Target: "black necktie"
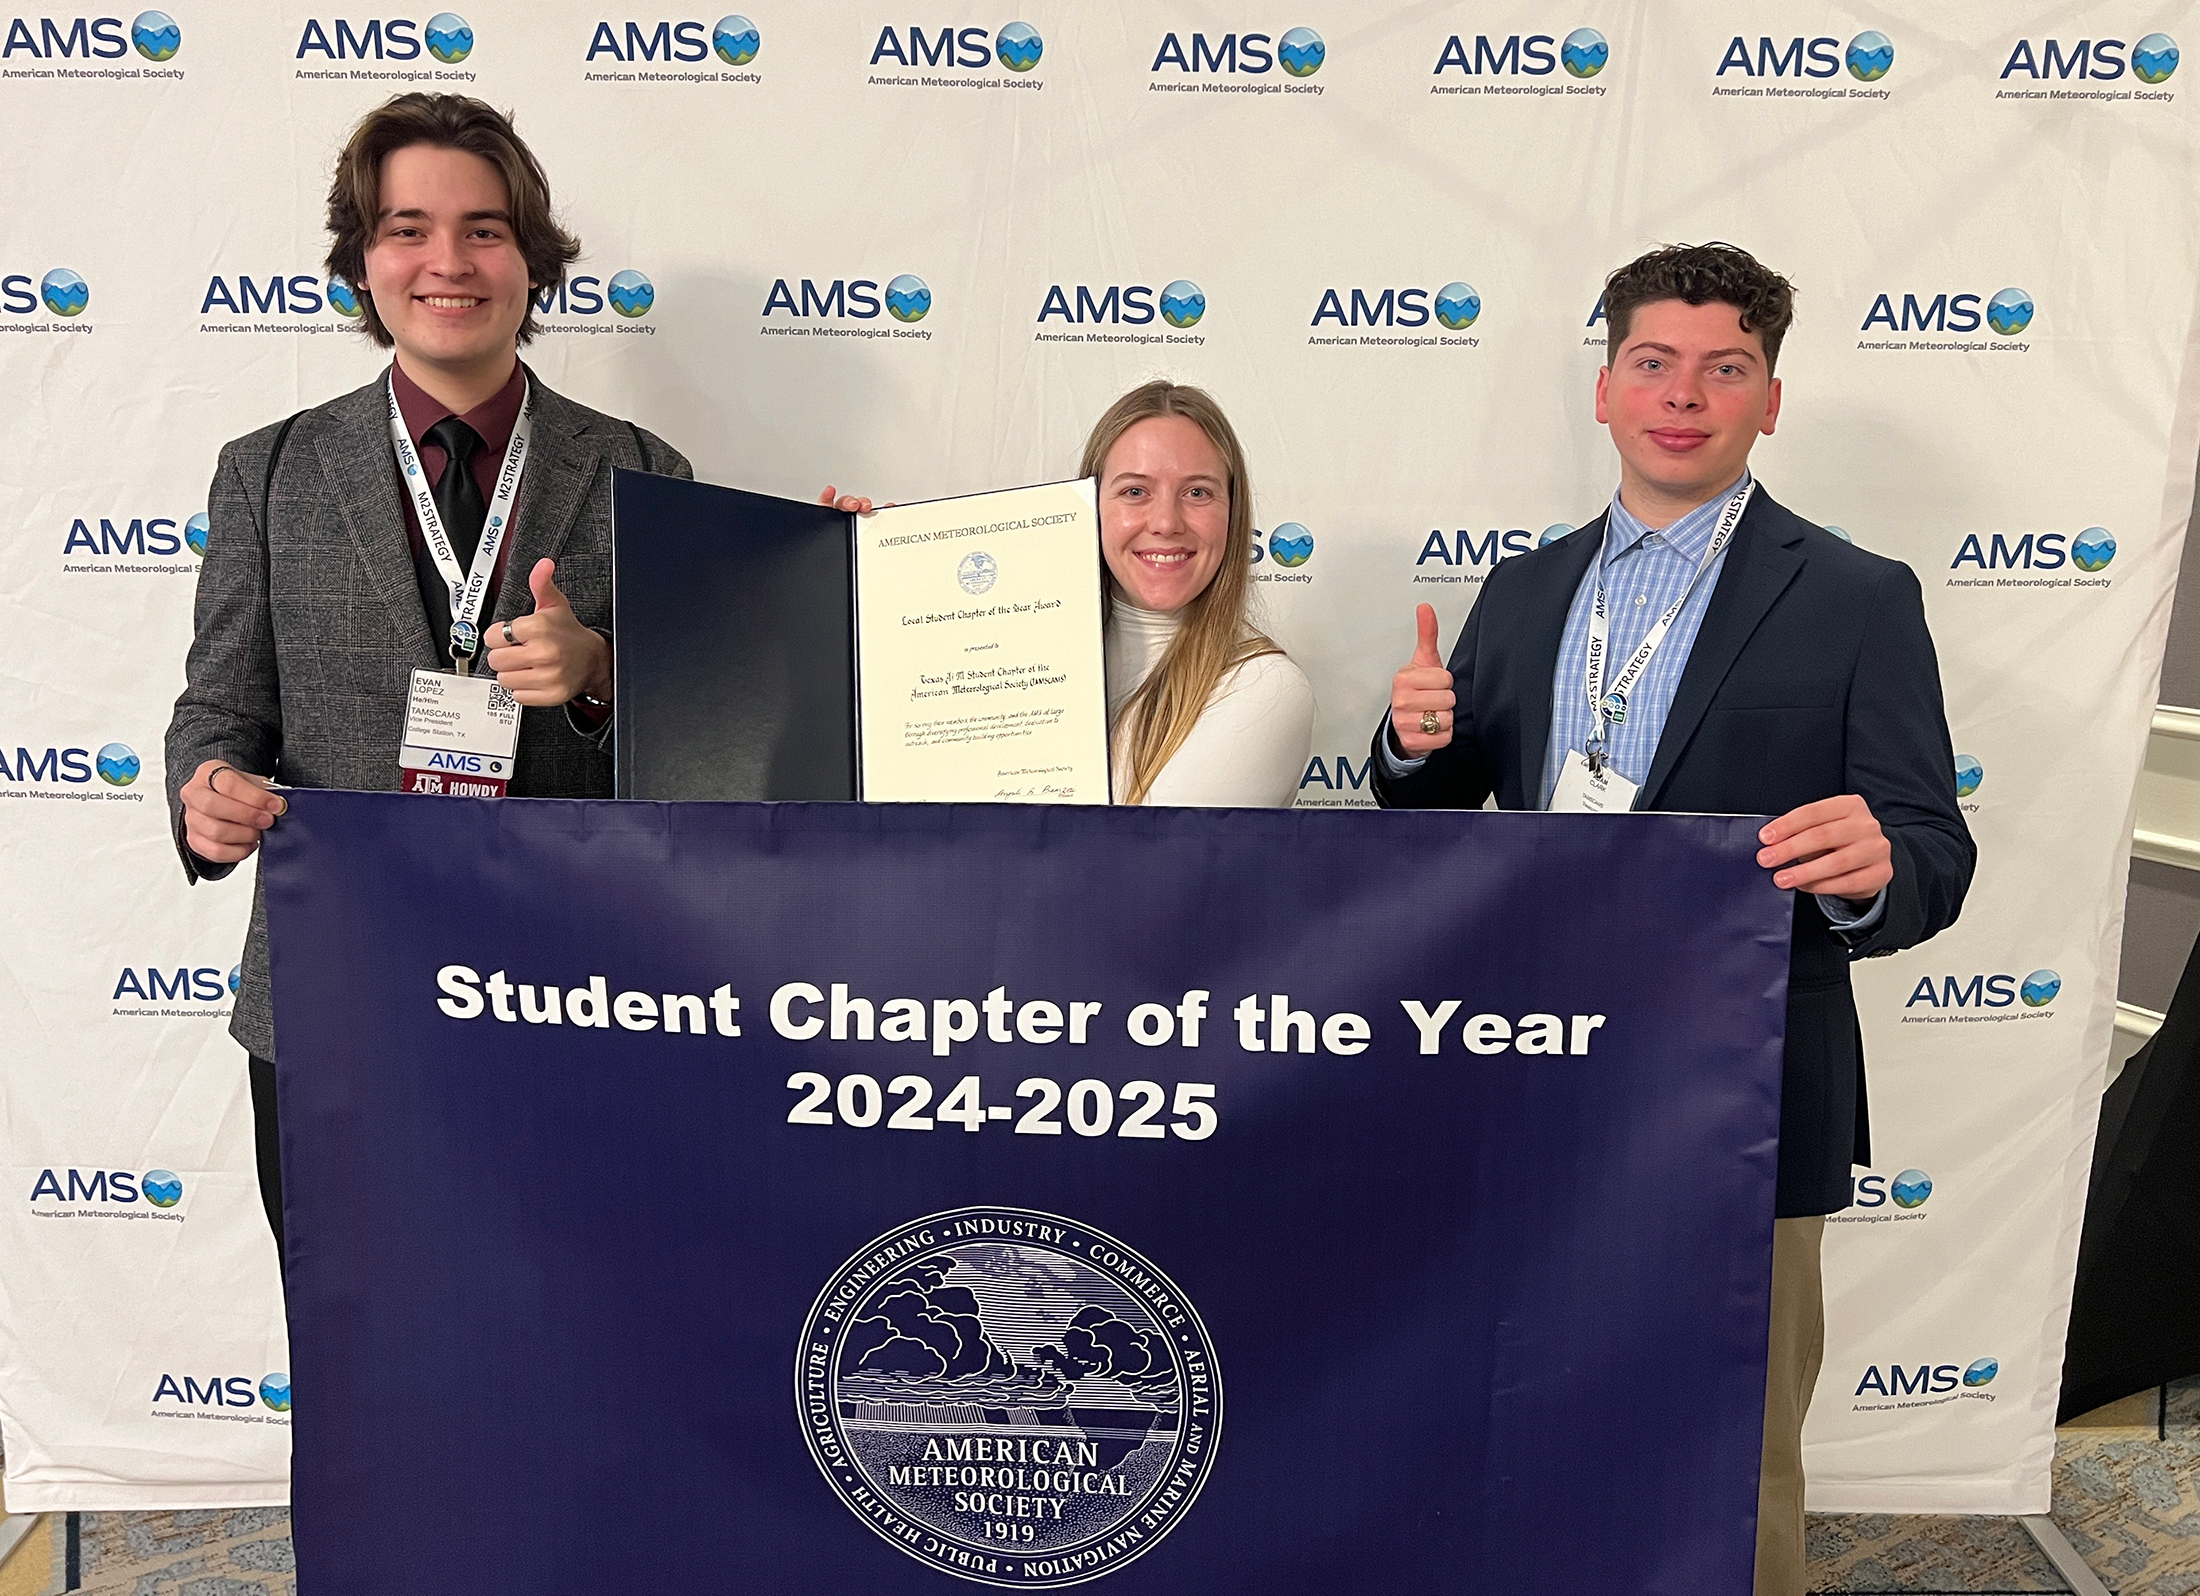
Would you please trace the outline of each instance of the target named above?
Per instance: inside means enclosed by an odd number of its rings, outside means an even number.
[[[448,416],[429,429],[426,438],[444,450],[448,461],[433,491],[435,505],[462,571],[469,570],[486,519],[486,505],[470,463],[483,440],[473,428],[456,416]]]
[[[469,571],[486,518],[486,506],[469,462],[483,441],[476,431],[456,416],[448,416],[429,429],[424,439],[444,449],[447,461],[431,495],[462,572]],[[452,622],[449,587],[424,542],[416,572],[434,646],[445,663],[451,663],[450,633]]]

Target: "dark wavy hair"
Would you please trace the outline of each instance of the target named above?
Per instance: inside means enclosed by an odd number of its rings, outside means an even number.
[[[1693,306],[1715,303],[1730,305],[1739,313],[1741,329],[1761,336],[1769,375],[1776,366],[1780,345],[1793,319],[1793,284],[1740,248],[1720,241],[1696,245],[1671,245],[1654,250],[1612,272],[1605,284],[1604,304],[1608,327],[1608,361],[1615,360],[1629,332],[1634,311],[1645,304],[1676,299]]]
[[[360,119],[339,155],[328,199],[327,226],[333,240],[326,261],[329,271],[355,287],[361,307],[363,332],[376,344],[387,349],[394,342],[365,285],[365,256],[376,235],[381,210],[379,185],[384,160],[395,151],[418,144],[455,149],[479,156],[498,168],[506,187],[515,243],[526,263],[535,293],[562,284],[567,267],[579,258],[580,242],[555,221],[545,173],[508,118],[481,100],[466,96],[414,92],[398,95]],[[517,338],[523,346],[540,330],[531,302]]]

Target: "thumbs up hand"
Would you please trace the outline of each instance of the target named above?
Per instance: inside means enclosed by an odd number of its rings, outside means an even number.
[[[1444,667],[1437,645],[1437,624],[1433,607],[1424,603],[1417,607],[1417,644],[1410,662],[1394,675],[1391,710],[1392,734],[1398,747],[1407,758],[1418,758],[1451,743],[1455,700],[1452,674]]]
[[[608,639],[580,623],[567,597],[556,584],[554,560],[539,560],[528,577],[535,612],[504,622],[491,622],[483,631],[490,646],[484,661],[521,706],[552,707],[564,704],[582,694],[608,701],[612,690],[612,654]]]

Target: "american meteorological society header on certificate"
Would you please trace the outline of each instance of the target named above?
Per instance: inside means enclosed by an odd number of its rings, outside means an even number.
[[[1001,521],[984,525],[908,534],[879,540],[875,547],[884,548],[951,540],[981,535],[1049,526],[1075,521],[1079,517],[1073,513]]]

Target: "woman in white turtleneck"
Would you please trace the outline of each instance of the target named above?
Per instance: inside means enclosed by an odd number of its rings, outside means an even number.
[[[1151,783],[1139,803],[1184,806],[1285,807],[1292,805],[1309,756],[1315,703],[1306,677],[1285,654],[1258,655],[1229,671],[1184,740]],[[1117,727],[1114,799],[1129,802],[1131,771],[1124,753],[1121,720],[1122,707],[1160,661],[1182,623],[1181,613],[1144,610],[1118,593],[1111,597],[1106,656],[1111,726]]]
[[[1242,447],[1218,404],[1202,390],[1157,379],[1122,396],[1097,422],[1085,446],[1081,475],[1096,478],[1107,586],[1106,666],[1114,802],[1199,807],[1289,807],[1310,753],[1315,704],[1304,673],[1248,619],[1253,501]],[[826,487],[820,501],[846,511],[869,512],[873,503]]]
[[[1123,396],[1097,422],[1085,448],[1082,473],[1096,478],[1109,594],[1106,653],[1114,796],[1117,803],[1192,806],[1283,807],[1292,804],[1309,755],[1315,703],[1305,674],[1249,620],[1252,499],[1242,447],[1218,405],[1201,389],[1156,380]]]

